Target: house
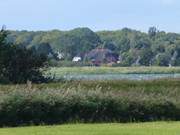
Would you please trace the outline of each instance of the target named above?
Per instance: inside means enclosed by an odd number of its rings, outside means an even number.
[[[93,49],[93,50],[86,54],[85,58],[88,62],[89,60],[93,65],[98,66],[102,65],[103,64],[117,63],[119,56],[115,53],[112,51],[108,49],[100,48],[96,48],[98,49]]]
[[[78,62],[82,60],[82,58],[80,57],[74,57],[72,61],[74,62]]]

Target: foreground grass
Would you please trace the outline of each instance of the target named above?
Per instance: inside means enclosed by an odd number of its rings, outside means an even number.
[[[13,128],[4,128],[0,129],[0,135],[178,135],[180,132],[180,122],[156,122],[154,123],[150,123],[130,124],[77,124],[71,125],[51,126],[45,126],[33,127]]]
[[[32,87],[34,89],[38,89],[42,90],[47,89],[59,89],[63,90],[70,89],[74,89],[93,90],[100,89],[104,91],[132,91],[137,92],[141,91],[152,92],[156,93],[157,92],[163,93],[172,91],[176,90],[180,91],[180,79],[159,79],[157,80],[148,80],[144,81],[128,80],[94,80],[96,81],[88,80],[83,80],[77,81],[79,80],[67,81],[63,81],[55,83],[49,83],[37,84],[33,84]],[[21,85],[0,85],[0,91],[11,91],[9,92],[19,89],[26,89],[27,87],[26,83]]]
[[[55,68],[51,68],[48,72],[49,73],[57,75],[77,74],[141,74],[139,73],[146,74],[159,74],[176,73],[180,73],[180,67],[62,67],[58,68],[54,67]]]

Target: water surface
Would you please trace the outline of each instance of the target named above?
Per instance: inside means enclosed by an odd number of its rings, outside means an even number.
[[[166,78],[179,78],[180,80],[180,73],[176,73],[178,74],[97,74],[99,75],[93,74],[69,74],[62,76],[55,76],[56,79],[61,79],[59,78],[63,79],[62,78],[66,80],[150,80]]]

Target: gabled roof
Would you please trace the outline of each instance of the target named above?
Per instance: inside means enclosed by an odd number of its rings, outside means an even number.
[[[117,55],[115,53],[108,49],[101,48],[98,48],[94,49],[87,54],[86,53],[86,58],[90,60],[103,62],[106,61],[107,62],[112,61],[116,61],[116,59]]]

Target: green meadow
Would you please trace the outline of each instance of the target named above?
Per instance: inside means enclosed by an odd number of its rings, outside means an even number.
[[[59,67],[61,68],[56,67],[52,67],[46,72],[48,73],[60,75],[73,74],[165,74],[176,73],[180,73],[180,67]]]
[[[180,123],[178,122],[157,122],[153,123],[149,123],[129,124],[72,124],[68,125],[52,126],[42,126],[32,127],[14,128],[8,128],[0,129],[0,135],[178,135],[180,132]]]

